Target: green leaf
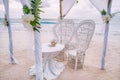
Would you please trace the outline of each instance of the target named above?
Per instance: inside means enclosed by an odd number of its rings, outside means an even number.
[[[35,4],[31,4],[31,7],[35,7]]]
[[[25,14],[29,14],[30,12],[30,10],[28,6],[26,5],[24,5],[23,8],[23,13]]]
[[[42,4],[41,0],[31,0],[31,12],[34,16],[35,19],[33,19],[35,20],[30,22],[30,23],[33,27],[34,32],[35,31],[38,31],[39,33],[39,29],[37,28],[40,28],[40,21],[41,17],[40,19],[39,15],[42,11],[43,12],[40,8],[39,9],[41,2]]]
[[[30,1],[32,2],[30,3],[35,4],[35,1],[33,0]]]
[[[104,9],[101,11],[101,15],[106,15],[106,11]]]
[[[80,3],[78,2],[80,1],[76,0],[76,3]]]
[[[41,32],[39,30],[39,28],[38,30],[35,26],[33,29],[35,31]]]
[[[39,12],[43,12],[43,13],[45,12],[39,9],[38,10]]]
[[[39,21],[38,23],[37,21],[36,24],[40,25]]]
[[[42,28],[39,26],[37,26],[37,28]]]
[[[30,23],[34,28],[36,26],[36,22],[34,21],[30,21]]]

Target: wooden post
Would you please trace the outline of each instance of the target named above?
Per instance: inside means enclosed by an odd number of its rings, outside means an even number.
[[[62,1],[64,0],[60,0],[60,28],[61,26],[60,30],[61,28],[60,32],[61,30],[60,34],[61,32],[60,37],[60,41],[62,44],[62,29],[61,22],[63,18],[62,15]]]
[[[60,0],[60,18],[62,21],[62,1],[64,0]]]

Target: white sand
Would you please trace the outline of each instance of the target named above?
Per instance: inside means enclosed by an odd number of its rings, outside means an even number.
[[[103,42],[103,35],[94,35],[89,48],[86,53],[84,68],[85,69],[81,70],[75,71],[68,66],[66,65],[66,61],[64,61],[65,65],[66,66],[64,71],[61,74],[56,80],[120,80],[120,43],[120,36],[118,35],[111,35],[109,36],[107,52],[106,59],[106,70],[102,70],[100,69],[101,63],[101,58]],[[11,65],[10,62],[9,56],[8,39],[8,33],[6,32],[1,32],[0,35],[0,80],[35,80],[35,76],[30,76],[29,74],[29,70],[30,66],[34,64],[34,60],[33,49],[32,50],[33,44],[33,34],[29,32],[25,31],[15,31],[14,30],[13,35],[14,53],[16,58],[18,62],[19,63],[15,65]],[[51,33],[45,32],[47,33],[41,33],[41,42],[50,42],[54,37]]]

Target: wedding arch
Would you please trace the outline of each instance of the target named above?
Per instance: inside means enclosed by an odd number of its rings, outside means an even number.
[[[38,21],[34,23],[35,22],[31,23],[34,31],[34,36],[35,50],[35,54],[36,66],[37,72],[36,76],[36,80],[43,80],[42,64],[42,59],[41,46],[40,39],[39,26],[37,26],[41,24],[39,23],[38,23],[40,19],[36,18],[34,17],[35,15],[35,12],[29,12],[29,7],[33,9],[34,9],[34,8],[39,10],[39,8],[38,8],[41,4],[43,0],[20,0],[21,3],[23,7],[23,9],[26,8],[28,8],[28,12],[25,11],[24,14],[28,14],[27,15],[32,13],[32,15],[34,15],[33,18],[34,18]],[[110,20],[114,15],[111,14],[111,10],[112,2],[114,0],[89,0],[97,9],[101,14],[103,21],[105,24],[104,40],[103,45],[102,59],[101,64],[101,69],[105,69],[105,60],[107,45],[107,41],[109,29],[109,22]],[[6,24],[8,28],[9,38],[10,49],[10,53],[11,63],[14,64],[16,63],[16,61],[14,57],[13,49],[12,36],[10,21],[9,14],[9,0],[3,0],[5,11],[5,18]],[[74,4],[75,4],[76,0],[59,0],[60,2],[60,17],[59,15],[60,22],[65,17]],[[29,5],[33,3],[37,4],[36,5],[36,7]],[[38,17],[39,14],[37,14],[37,17]]]

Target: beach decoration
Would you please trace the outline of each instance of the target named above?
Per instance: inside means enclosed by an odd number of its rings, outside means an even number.
[[[5,10],[5,14],[4,25],[7,26],[8,30],[9,40],[9,47],[10,55],[10,59],[12,64],[16,64],[17,62],[14,56],[13,45],[12,38],[12,34],[10,22],[9,15],[9,0],[3,0],[3,2]]]
[[[64,18],[68,13],[73,6],[77,1],[75,0],[60,0],[60,19]],[[67,6],[66,4],[67,2]]]
[[[32,25],[29,23],[34,20],[34,15],[28,14],[27,16],[26,14],[22,16],[22,22],[25,28],[29,29],[27,30],[32,30],[33,32],[32,28]]]
[[[101,69],[104,70],[105,68],[105,60],[107,47],[108,37],[109,27],[109,23],[112,18],[118,13],[120,13],[120,11],[118,12],[112,13],[111,15],[111,12],[112,0],[101,0],[103,1],[99,0],[90,0],[90,1],[97,9],[97,10],[101,13],[103,22],[105,25],[104,38],[103,45],[102,56],[101,65]]]
[[[105,29],[104,36],[103,47],[102,56],[101,65],[101,69],[104,70],[105,68],[105,61],[106,53],[108,38],[109,26],[109,22],[111,19],[111,15],[110,17],[111,12],[112,0],[101,0],[103,1],[99,0],[90,0],[91,2],[98,10],[102,15],[103,16],[102,19],[105,24]]]
[[[51,47],[55,47],[57,43],[58,42],[54,39],[55,40],[52,40],[49,46]]]
[[[113,15],[107,15],[105,10],[103,9],[101,12],[103,22],[106,23],[107,23],[111,20],[112,16]]]
[[[76,3],[80,2],[78,1],[80,0],[76,0]]]
[[[6,13],[5,16],[5,17],[3,21],[3,25],[7,27],[9,26],[9,23],[6,17]]]
[[[107,15],[107,12],[103,9],[101,12],[103,23],[107,23],[118,13],[120,13],[120,12],[117,12]]]
[[[41,4],[41,2],[38,2],[42,0],[31,0],[31,9],[26,5],[23,6],[23,10],[24,14],[22,17],[23,23],[26,28],[31,27],[32,27],[34,31],[38,31],[39,32],[40,25],[40,21],[39,18],[40,20],[39,14],[40,12],[44,12],[39,8],[39,4]]]
[[[60,0],[60,7],[59,5],[60,11],[60,15],[58,19],[58,23],[61,25],[61,23],[63,19],[68,13],[73,6],[77,1],[75,0]],[[62,42],[62,37],[60,37],[60,41]],[[55,25],[56,27],[57,25],[58,24]],[[66,4],[67,2],[67,6]],[[61,27],[62,27],[63,26],[61,26]],[[62,30],[62,29],[61,28],[61,30]],[[62,31],[61,32],[62,34]]]
[[[33,29],[34,33],[34,40],[35,50],[34,48],[35,52],[35,61],[36,65],[35,63],[36,75],[36,80],[43,80],[43,73],[42,58],[41,46],[40,37],[40,21],[41,17],[40,19],[39,15],[42,11],[43,12],[40,8],[42,8],[40,6],[42,2],[41,0],[30,0],[32,1],[28,0],[31,1],[27,3],[25,0],[21,0],[21,2],[23,6],[23,11],[24,15],[22,17],[24,26],[28,28],[29,27]]]
[[[40,38],[40,34],[39,31],[40,33],[39,29],[40,25],[37,23],[35,22],[39,22],[40,19],[38,17],[38,21],[34,22],[35,18],[34,14],[36,13],[29,13],[31,14],[26,16],[30,17],[30,19],[24,18],[25,22],[25,24],[26,24],[30,23],[29,24],[28,28],[29,26],[32,27],[35,35],[35,50],[36,64],[36,69],[37,73],[36,76],[36,80],[43,80],[43,79],[42,66],[41,68],[42,64],[42,57],[41,59],[42,53],[39,51],[41,51],[40,44],[40,40],[39,42]],[[9,10],[8,6],[9,0],[3,0],[4,2],[6,12],[6,16],[7,16],[5,19],[5,24],[8,28],[10,38],[10,46],[12,46],[12,42],[11,41],[12,41],[11,36],[12,38],[11,32],[11,28],[9,28],[10,26],[9,20],[9,16],[8,13],[9,15]],[[108,34],[109,26],[109,22],[111,19],[109,15],[110,13],[110,11],[112,0],[106,0],[104,1],[108,1],[108,8],[106,12],[107,14],[107,18],[106,15],[104,21],[105,23],[107,28],[106,29],[107,34],[105,32],[105,35],[109,35]],[[11,53],[11,61],[12,63],[16,63],[15,60],[13,53]],[[105,53],[104,52],[103,57],[102,61],[103,59],[102,63],[103,61],[102,68],[103,70],[104,68],[104,64],[105,60],[104,62]],[[107,41],[106,36],[104,40],[106,43]],[[37,2],[38,0],[31,0],[32,1],[34,2],[35,1]],[[13,52],[12,48],[10,48],[10,51]],[[24,0],[20,0],[22,1],[20,2],[24,1],[26,1]],[[31,1],[30,0],[26,0],[27,1]],[[23,17],[27,17],[25,16],[27,15],[23,16]],[[40,0],[38,1],[42,1]],[[6,6],[7,4],[7,8]],[[104,49],[103,51],[105,51]],[[39,68],[40,66],[40,70]],[[105,48],[106,50],[106,47]]]

